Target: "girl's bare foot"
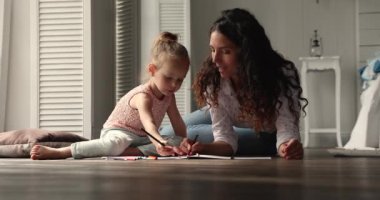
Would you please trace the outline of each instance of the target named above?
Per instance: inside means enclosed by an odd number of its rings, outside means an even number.
[[[57,148],[53,148],[45,146],[39,145],[34,145],[31,150],[30,155],[31,159],[35,160],[50,159],[64,159],[72,156],[70,146],[69,147]]]

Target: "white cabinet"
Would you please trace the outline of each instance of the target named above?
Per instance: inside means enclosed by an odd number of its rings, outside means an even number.
[[[337,143],[338,147],[342,147],[341,132],[341,81],[340,56],[331,56],[329,57],[301,57],[300,60],[302,62],[301,75],[301,82],[303,90],[303,94],[305,98],[307,98],[310,104],[313,104],[313,99],[308,99],[309,90],[308,89],[308,81],[307,74],[311,72],[315,72],[329,70],[333,70],[335,73],[335,128],[310,128],[310,123],[309,110],[308,105],[305,109],[306,113],[307,113],[304,119],[304,128],[305,130],[304,135],[305,139],[303,143],[305,147],[309,147],[309,134],[314,133],[336,133]]]
[[[69,131],[88,138],[94,138],[98,137],[103,124],[114,107],[115,97],[114,80],[115,74],[114,44],[112,40],[115,36],[114,13],[115,5],[114,1],[98,1],[76,0],[67,1],[33,0],[30,4],[30,26],[31,30],[30,39],[30,51],[31,55],[30,68],[30,108],[30,127],[50,130]]]
[[[91,138],[92,87],[91,38],[91,1],[77,0],[79,1],[55,1],[33,0],[31,3],[31,71],[31,126],[37,128],[73,132]]]

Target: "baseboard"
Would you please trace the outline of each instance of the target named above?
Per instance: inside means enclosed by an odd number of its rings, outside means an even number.
[[[336,134],[332,133],[314,133],[309,135],[309,143],[308,147],[315,148],[313,147],[331,148],[336,147],[338,146],[336,138]],[[351,132],[343,132],[341,133],[342,143],[343,145],[347,143],[350,138],[351,134]],[[304,141],[304,138],[302,132],[301,135],[301,140]]]

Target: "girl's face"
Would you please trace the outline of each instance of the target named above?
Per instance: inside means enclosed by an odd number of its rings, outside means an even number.
[[[170,58],[163,62],[162,62],[160,67],[158,68],[156,65],[152,64],[149,67],[152,77],[154,84],[153,88],[155,92],[155,94],[159,99],[163,95],[170,95],[176,92],[180,88],[189,68],[189,62],[184,59],[172,59]]]
[[[237,69],[239,65],[238,58],[238,53],[239,49],[238,48],[235,44],[222,34],[217,31],[215,31],[211,33],[210,40],[210,47],[212,59],[218,69],[220,74],[222,78],[228,78],[237,79],[236,75]]]

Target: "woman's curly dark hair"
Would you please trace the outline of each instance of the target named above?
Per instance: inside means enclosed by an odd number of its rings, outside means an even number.
[[[222,16],[216,20],[210,30],[210,34],[215,31],[221,33],[236,45],[239,49],[238,59],[240,64],[237,72],[244,84],[240,85],[237,94],[237,98],[240,104],[240,119],[253,119],[252,124],[256,130],[262,130],[265,124],[273,124],[283,103],[280,99],[281,95],[285,97],[289,103],[289,109],[296,119],[294,123],[298,126],[300,115],[301,107],[305,114],[305,108],[309,102],[301,96],[302,92],[298,73],[294,63],[285,59],[272,48],[269,40],[265,33],[264,29],[253,15],[249,11],[242,9],[236,8],[234,9],[222,11]],[[220,74],[215,66],[210,54],[203,64],[201,70],[197,73],[193,87],[197,102],[199,106],[207,104],[211,106],[218,106],[218,93],[220,89]],[[300,105],[303,100],[304,106]]]

